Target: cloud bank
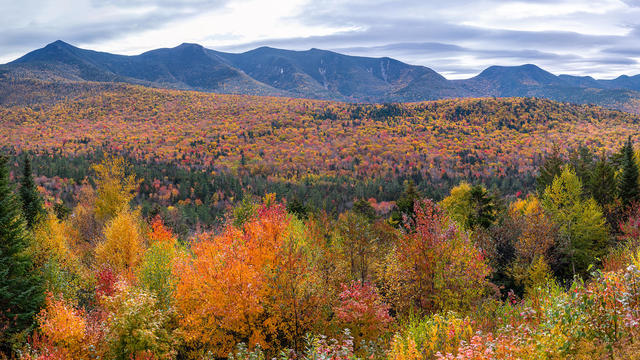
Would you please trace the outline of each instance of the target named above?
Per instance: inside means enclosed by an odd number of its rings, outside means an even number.
[[[155,48],[175,46],[183,42],[195,42],[214,49],[239,52],[262,46],[269,46],[302,50],[315,47],[356,55],[381,57],[388,56],[410,63],[428,66],[450,78],[471,77],[490,65],[516,65],[534,63],[557,74],[589,75],[606,78],[640,73],[640,0],[475,0],[450,0],[446,2],[425,0],[314,0],[290,0],[274,1],[252,0],[21,0],[0,0],[0,62],[10,61],[27,52],[58,39],[83,47],[116,53],[135,54]]]

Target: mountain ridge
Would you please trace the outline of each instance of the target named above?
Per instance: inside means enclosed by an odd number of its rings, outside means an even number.
[[[0,67],[1,76],[16,79],[34,79],[52,81],[79,81],[120,82],[164,88],[238,94],[282,96],[355,102],[408,102],[463,97],[539,97],[579,103],[589,103],[636,112],[640,112],[636,104],[640,96],[640,75],[630,76],[624,75],[608,80],[599,80],[589,76],[555,75],[533,64],[514,66],[491,66],[469,79],[449,80],[429,67],[408,64],[389,57],[378,58],[347,55],[331,51],[314,48],[302,51],[281,49],[264,46],[241,53],[230,53],[213,50],[194,43],[183,43],[175,47],[150,50],[137,55],[121,55],[78,48],[60,39]]]

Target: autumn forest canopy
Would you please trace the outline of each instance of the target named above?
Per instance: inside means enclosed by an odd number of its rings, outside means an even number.
[[[16,83],[0,111],[0,358],[32,359],[388,359],[395,360],[466,359],[634,359],[640,351],[640,116],[620,111],[535,98],[470,98],[411,103],[365,104],[260,96],[212,94],[109,83],[62,83],[35,81]]]

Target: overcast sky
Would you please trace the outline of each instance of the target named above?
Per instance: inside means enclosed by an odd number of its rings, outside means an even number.
[[[27,52],[59,39],[80,47],[122,54],[136,54],[155,48],[176,46],[184,42],[194,42],[216,50],[238,52],[264,45],[282,48],[305,50],[314,47],[355,55],[392,57],[409,63],[428,66],[449,78],[471,77],[490,65],[514,65],[534,63],[556,74],[591,75],[600,78],[612,78],[622,74],[634,75],[640,73],[640,0],[528,0],[520,1],[498,0],[446,0],[442,1],[416,0],[182,0],[0,0],[0,63],[11,61]]]

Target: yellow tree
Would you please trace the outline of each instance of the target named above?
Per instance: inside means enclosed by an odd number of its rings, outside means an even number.
[[[129,275],[136,269],[142,258],[144,251],[144,241],[139,226],[139,219],[136,213],[128,211],[120,211],[113,219],[108,222],[104,230],[104,240],[96,246],[95,252],[96,260],[100,265],[105,265],[110,267],[115,271]]]
[[[95,180],[96,184],[95,215],[99,221],[108,221],[123,210],[128,209],[131,201],[135,196],[135,192],[139,183],[134,174],[131,174],[131,170],[123,158],[115,157],[113,158],[107,158],[99,164],[93,166],[96,176]]]

